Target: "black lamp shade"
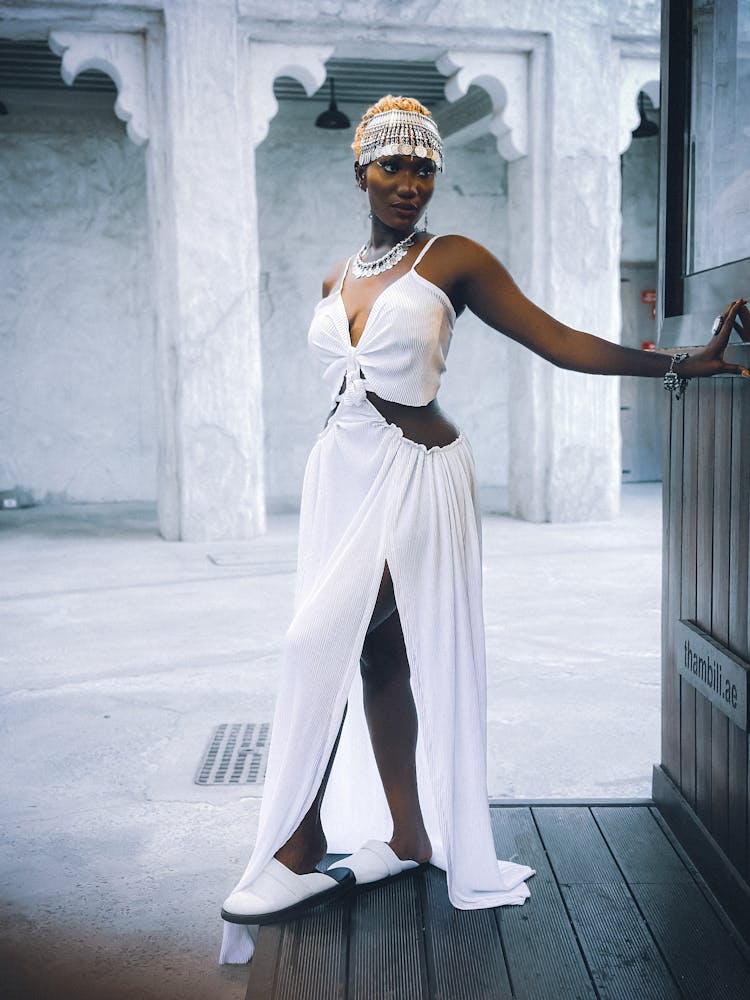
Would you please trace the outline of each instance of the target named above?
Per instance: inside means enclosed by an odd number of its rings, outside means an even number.
[[[338,110],[335,99],[334,81],[331,77],[330,82],[331,97],[328,109],[324,111],[316,118],[315,125],[320,128],[335,130],[341,130],[350,128],[350,121],[347,116]]]
[[[643,138],[656,136],[659,132],[659,128],[657,124],[647,118],[645,110],[645,96],[643,90],[638,93],[638,108],[640,119],[639,124],[631,134],[633,139]]]

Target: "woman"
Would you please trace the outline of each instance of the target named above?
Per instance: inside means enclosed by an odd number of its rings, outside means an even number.
[[[353,888],[410,872],[429,862],[446,869],[450,902],[465,909],[524,903],[531,868],[495,859],[486,790],[485,671],[481,591],[480,526],[471,453],[467,441],[440,410],[436,398],[455,318],[468,308],[486,322],[557,365],[585,372],[663,377],[682,390],[681,379],[742,370],[722,360],[734,322],[750,329],[750,315],[741,299],[730,305],[711,344],[687,357],[635,351],[564,326],[525,298],[500,263],[482,247],[461,236],[434,237],[415,228],[430,200],[443,159],[443,144],[427,109],[414,100],[388,96],[366,111],[354,140],[356,182],[369,198],[372,222],[370,238],[357,255],[337,265],[328,276],[308,334],[334,406],[308,462],[302,496],[296,612],[288,634],[257,842],[246,871],[222,907],[225,929],[221,962],[244,962],[252,956],[251,925],[286,918]],[[315,869],[327,851],[348,852],[364,842],[360,849],[322,874]]]

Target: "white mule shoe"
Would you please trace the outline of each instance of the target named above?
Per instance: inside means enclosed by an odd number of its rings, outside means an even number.
[[[339,863],[337,872],[301,874],[296,874],[273,857],[264,869],[248,887],[236,890],[225,900],[221,912],[222,918],[227,922],[247,925],[271,923],[291,919],[319,904],[339,897],[355,886],[355,878],[352,872]]]
[[[353,873],[357,886],[371,886],[407,872],[427,867],[428,862],[420,863],[410,860],[401,860],[387,844],[381,841],[369,840],[356,852],[327,868],[327,874],[337,877],[340,872],[349,871]]]

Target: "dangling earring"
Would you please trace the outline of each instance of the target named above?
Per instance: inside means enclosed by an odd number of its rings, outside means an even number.
[[[428,229],[428,216],[427,212],[425,212],[424,219],[424,223],[422,231],[427,233]]]
[[[368,214],[368,219],[372,221],[373,217],[372,211],[369,211]]]

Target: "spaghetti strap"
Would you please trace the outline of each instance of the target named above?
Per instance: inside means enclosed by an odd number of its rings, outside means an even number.
[[[432,245],[440,236],[432,236],[424,246],[418,255],[413,264],[411,270],[413,270],[419,264],[423,257]]]
[[[353,257],[349,257],[347,260],[338,283],[336,290],[336,294],[340,294],[342,291],[344,282],[349,270],[350,265]]]

